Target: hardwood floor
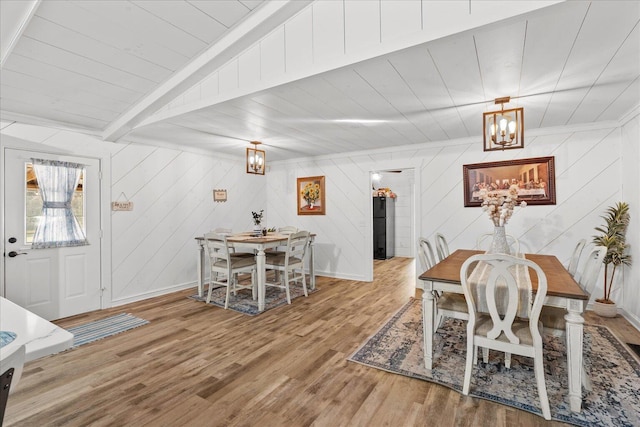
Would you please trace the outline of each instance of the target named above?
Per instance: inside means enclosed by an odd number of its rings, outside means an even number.
[[[415,293],[414,259],[395,258],[385,261],[375,261],[375,281],[371,283],[318,277],[319,291],[292,303],[253,317],[210,306],[187,298],[194,290],[179,292],[131,304],[60,320],[57,324],[67,327],[126,311],[150,321],[148,325],[56,355],[27,363],[17,392],[9,397],[4,426],[308,426],[402,426],[425,425],[448,426],[511,426],[562,425],[525,412],[483,400],[466,397],[445,387],[385,372],[346,361],[348,357]],[[609,322],[589,314],[587,322],[606,324],[630,342],[640,343],[640,333],[620,317]]]

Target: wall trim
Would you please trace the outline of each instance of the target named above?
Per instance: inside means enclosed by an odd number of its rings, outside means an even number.
[[[197,281],[191,281],[160,289],[149,292],[141,293],[135,295],[120,299],[113,299],[112,302],[113,302],[112,307],[114,307],[145,300],[155,297],[161,296],[176,292],[187,289],[194,288],[194,294],[197,293]]]

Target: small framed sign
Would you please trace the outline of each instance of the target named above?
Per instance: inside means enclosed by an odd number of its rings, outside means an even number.
[[[111,203],[112,207],[112,211],[132,211],[133,209],[133,202],[129,201],[115,201]]]
[[[214,189],[213,192],[213,196],[214,202],[226,202],[227,200],[227,190],[225,189]]]
[[[128,199],[128,198],[124,192],[122,192],[116,201],[111,202],[111,207],[112,211],[132,211],[133,209],[133,202]],[[125,200],[126,201],[120,201],[120,200],[123,196]]]

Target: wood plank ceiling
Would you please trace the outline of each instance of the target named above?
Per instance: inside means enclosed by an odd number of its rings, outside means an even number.
[[[525,130],[619,119],[640,104],[640,8],[637,2],[588,2],[574,1],[551,6],[538,13],[499,22],[197,110],[133,130],[127,138],[148,143],[172,143],[241,156],[247,141],[259,139],[268,147],[270,160],[320,155],[470,137],[482,137],[481,113],[494,108],[493,99],[510,94],[516,106],[525,106]],[[34,117],[100,133],[263,5],[260,1],[42,1],[2,67],[1,106],[4,120]]]

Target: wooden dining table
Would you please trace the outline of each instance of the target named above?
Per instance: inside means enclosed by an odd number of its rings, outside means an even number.
[[[286,245],[288,235],[275,232],[270,232],[265,235],[257,236],[252,232],[244,232],[227,236],[227,241],[233,244],[233,248],[255,251],[257,270],[258,304],[258,311],[265,311],[266,287],[265,250],[276,247]],[[204,287],[205,277],[204,270],[205,260],[204,237],[200,236],[195,238],[199,246],[199,250],[197,262],[198,278],[198,296],[204,297]],[[309,261],[309,286],[311,290],[315,289],[314,248],[313,244],[315,235],[311,233],[307,250],[307,254]]]
[[[578,284],[556,257],[551,255],[531,254],[524,254],[525,258],[534,262],[539,265],[547,277],[548,287],[544,305],[563,307],[568,311],[565,316],[566,328],[567,365],[569,390],[568,394],[571,410],[580,413],[582,401],[582,385],[584,372],[582,368],[583,328],[584,319],[582,314],[588,301],[589,296]],[[421,274],[419,278],[423,283],[423,296],[422,301],[424,337],[424,356],[426,369],[431,370],[433,366],[433,337],[437,327],[434,323],[434,315],[436,307],[434,292],[444,292],[463,293],[460,276],[460,270],[463,263],[470,257],[485,252],[474,250],[459,249],[452,253],[438,264]],[[537,277],[532,274],[531,279],[533,291],[537,290]]]

